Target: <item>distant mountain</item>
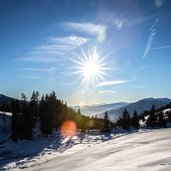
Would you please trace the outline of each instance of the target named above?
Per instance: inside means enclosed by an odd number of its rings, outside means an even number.
[[[153,104],[157,108],[161,108],[161,107],[166,105],[170,103],[171,103],[171,99],[165,98],[146,98],[141,100],[140,100],[134,103],[132,103],[118,109],[113,109],[108,111],[109,115],[111,120],[115,121],[117,120],[119,116],[121,116],[125,108],[126,108],[132,116],[133,113],[135,109],[139,115],[140,114],[147,110],[151,110]],[[101,116],[103,115],[101,114],[100,114]]]
[[[95,116],[97,114],[107,111],[114,109],[118,109],[125,106],[129,104],[130,103],[122,102],[117,102],[119,103],[104,104],[88,105],[81,107],[78,106],[72,107],[73,109],[78,110],[79,107],[81,111],[81,112],[87,116]]]
[[[15,99],[11,97],[10,97],[0,94],[0,105],[4,104],[8,104],[9,103],[13,100]]]

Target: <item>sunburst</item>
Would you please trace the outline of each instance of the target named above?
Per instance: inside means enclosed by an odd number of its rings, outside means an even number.
[[[104,80],[105,75],[107,75],[106,70],[110,69],[108,68],[107,67],[108,63],[104,61],[107,57],[107,55],[105,56],[100,56],[97,52],[97,48],[95,47],[92,51],[92,53],[88,52],[86,53],[82,48],[81,51],[81,55],[76,55],[77,59],[78,60],[72,59],[72,60],[76,65],[74,68],[74,74],[77,74],[82,79],[81,84],[91,85],[95,86],[95,83],[99,82],[100,80]]]

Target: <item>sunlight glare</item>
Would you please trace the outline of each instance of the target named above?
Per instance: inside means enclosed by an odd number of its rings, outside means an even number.
[[[86,52],[82,50],[81,53],[82,53],[81,56],[77,56],[78,58],[78,60],[71,60],[79,66],[77,66],[75,67],[76,71],[75,70],[74,74],[78,74],[82,79],[82,83],[91,84],[94,88],[95,81],[99,81],[99,79],[104,80],[104,75],[108,75],[104,72],[109,68],[104,67],[108,64],[103,61],[105,60],[107,56],[105,57],[100,57],[98,53],[97,54],[97,49],[95,46],[92,53],[86,53]]]
[[[83,68],[83,72],[84,76],[90,78],[88,77],[93,77],[98,73],[99,69],[99,67],[97,63],[95,62],[97,61],[88,61]]]
[[[80,108],[84,108],[86,106],[85,102],[80,102],[79,105]]]

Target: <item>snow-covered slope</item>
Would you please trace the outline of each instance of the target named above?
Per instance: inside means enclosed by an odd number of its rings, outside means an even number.
[[[12,114],[8,112],[4,112],[0,111],[0,142],[8,138],[11,134],[11,116]]]
[[[107,141],[103,143],[98,144],[87,147],[82,147],[79,145],[75,145],[74,148],[65,151],[62,155],[58,156],[52,160],[43,164],[28,168],[23,170],[30,171],[38,171],[42,170],[49,171],[55,170],[62,171],[98,171],[112,171],[116,170],[125,171],[158,171],[156,170],[171,171],[171,129],[161,129],[159,130],[155,130],[147,132],[141,132],[125,135],[118,138]]]

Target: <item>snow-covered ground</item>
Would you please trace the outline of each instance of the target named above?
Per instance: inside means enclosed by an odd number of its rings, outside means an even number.
[[[35,139],[28,144],[28,141],[19,142],[15,148],[18,148],[18,152],[20,153],[21,148],[25,147],[23,150],[23,154],[26,157],[19,158],[8,160],[8,164],[2,161],[0,168],[4,170],[10,169],[15,170],[19,170],[24,168],[24,170],[29,171],[55,170],[62,171],[72,170],[77,171],[100,171],[127,170],[134,171],[141,170],[139,171],[154,170],[171,170],[171,131],[170,127],[165,129],[147,130],[141,130],[138,132],[124,133],[120,134],[102,135],[80,134],[76,135],[72,140],[66,139],[62,139],[60,140],[58,136],[50,137],[48,138],[42,137],[38,140]],[[29,153],[28,158],[26,154],[27,149],[35,154],[34,150],[38,150],[41,152],[36,155],[31,156]],[[30,147],[33,150],[29,150]],[[9,143],[11,147],[11,143],[9,142]]]
[[[27,168],[26,171],[29,171],[33,170],[37,171],[46,170],[53,170],[64,171],[68,170],[73,171],[71,170],[78,171],[110,171],[117,170],[136,171],[138,170],[143,171],[162,170],[166,170],[171,171],[171,129],[169,128],[167,129],[163,129],[146,132],[142,132],[134,133],[122,136],[96,145],[92,144],[91,146],[81,147],[79,144],[74,146],[74,147],[67,150],[62,154],[58,156],[54,159],[44,164],[35,166],[36,167]]]
[[[0,142],[8,138],[11,134],[11,118],[12,114],[8,112],[4,112],[0,111]],[[1,158],[1,154],[0,156]]]
[[[11,114],[9,113],[0,112],[0,170],[18,170],[23,169],[27,171],[38,170],[56,170],[61,171],[65,170],[86,171],[99,171],[103,170],[107,171],[114,170],[144,170],[142,171],[151,170],[171,170],[171,125],[166,125],[170,128],[162,129],[155,129],[151,130],[146,127],[142,121],[141,124],[141,129],[137,131],[131,129],[131,131],[125,131],[122,129],[114,129],[111,134],[101,134],[97,131],[88,133],[78,133],[72,138],[62,138],[59,131],[56,131],[52,136],[42,136],[38,128],[31,141],[20,141],[15,144],[12,140],[2,143],[4,139],[7,139],[11,134]],[[6,128],[4,131],[4,115],[6,122]]]

